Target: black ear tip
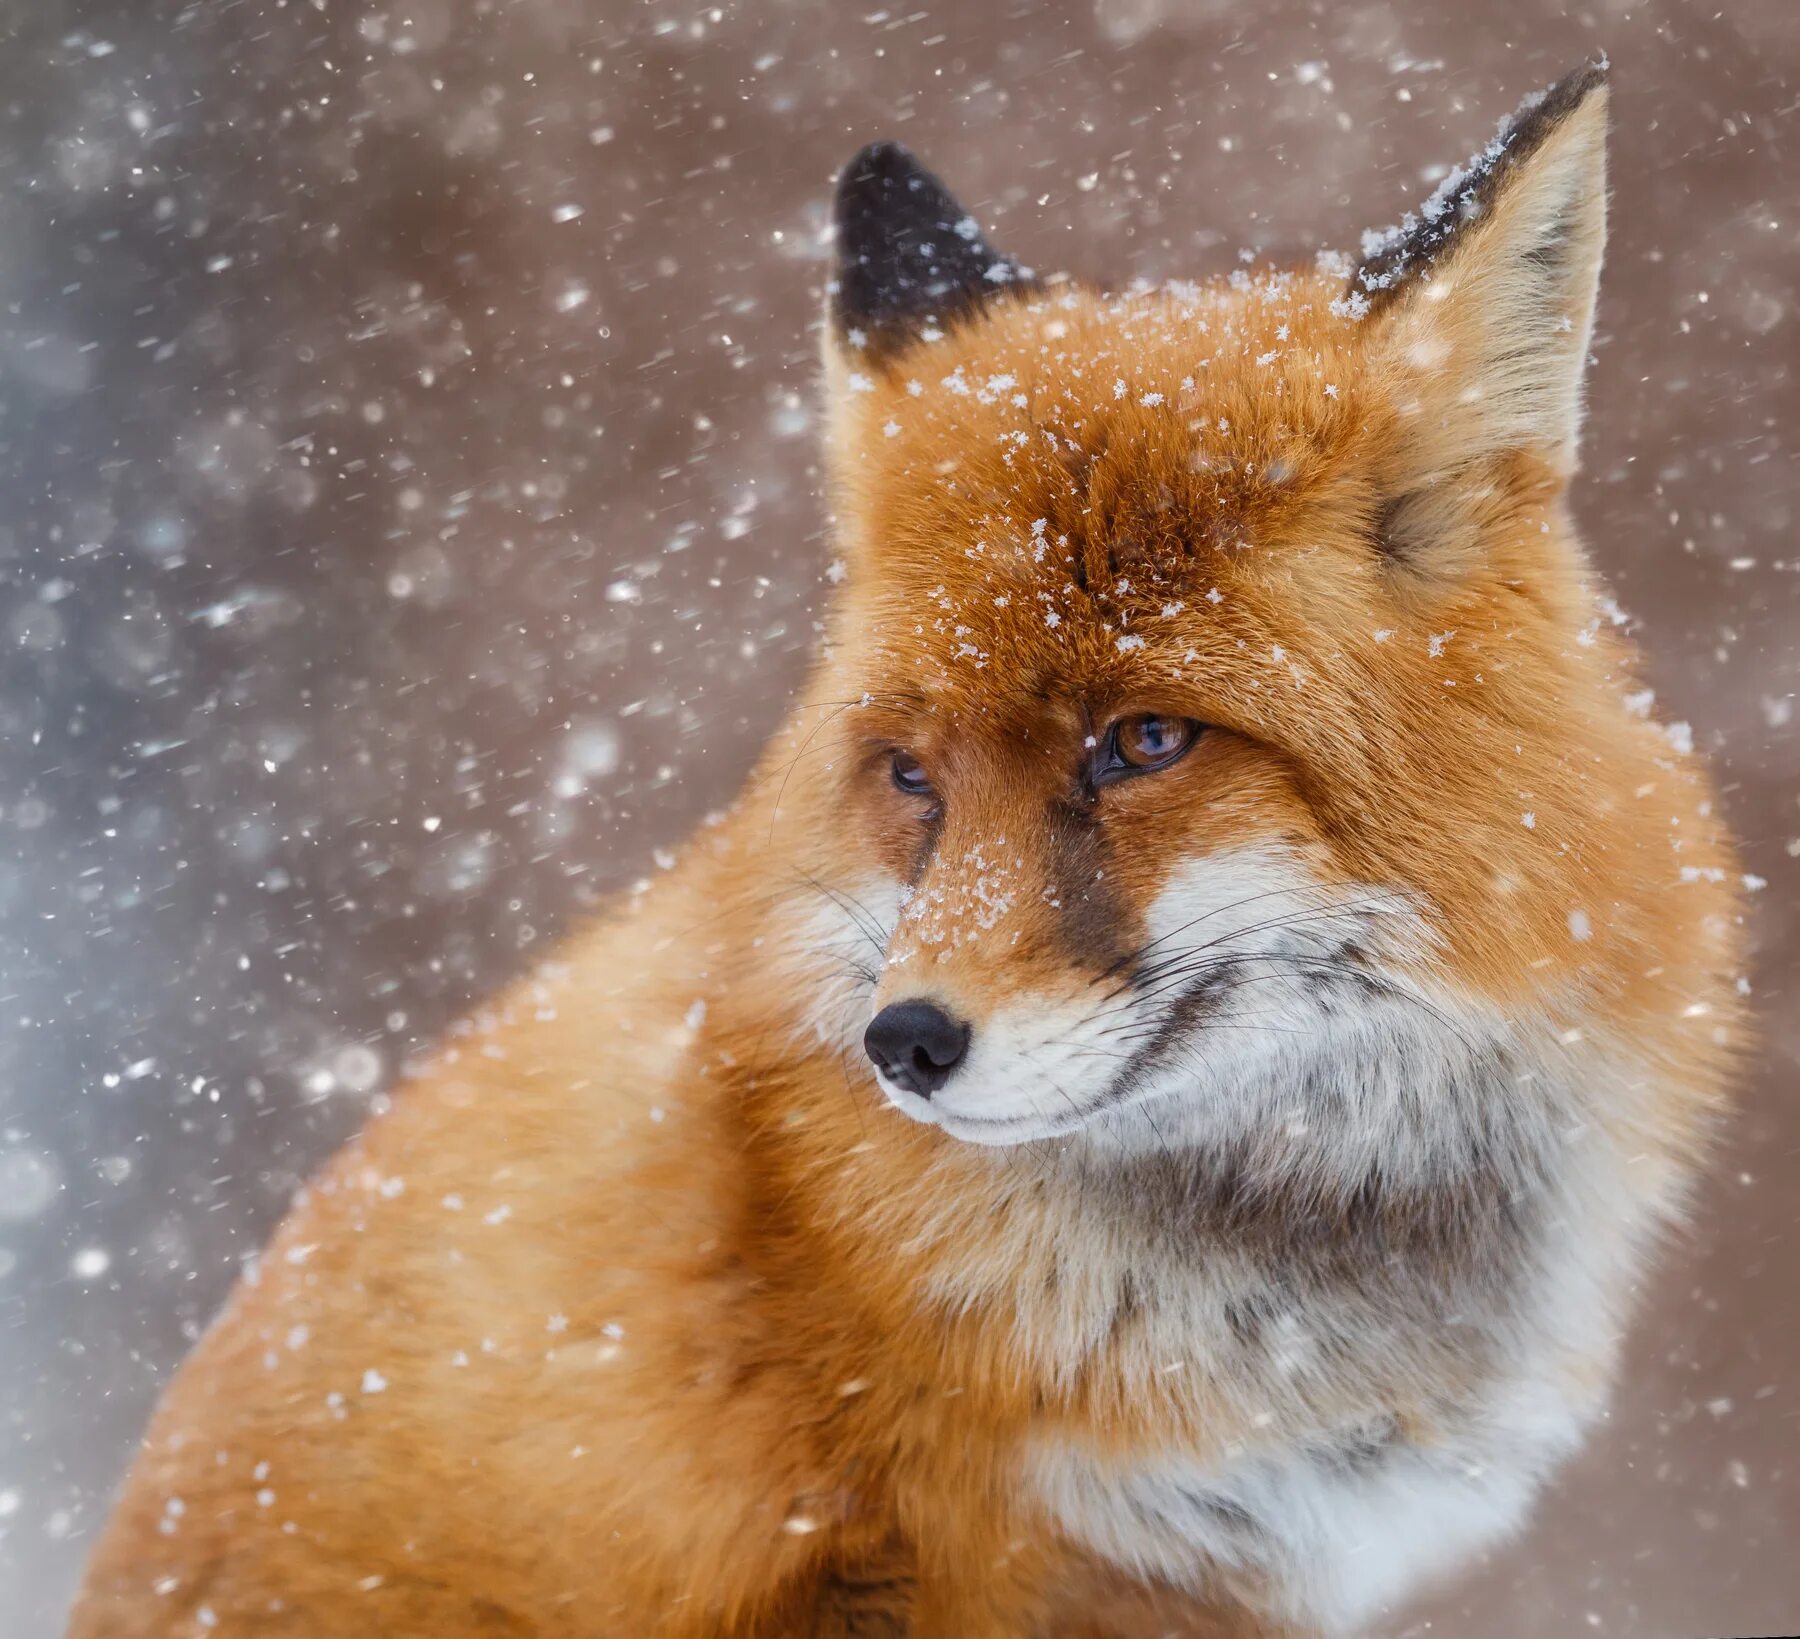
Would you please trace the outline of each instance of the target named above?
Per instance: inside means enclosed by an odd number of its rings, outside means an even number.
[[[943,192],[942,188],[905,145],[887,140],[869,143],[856,153],[839,174],[836,195],[836,217],[840,224],[890,208],[898,197],[928,189],[935,194]]]
[[[1528,159],[1557,128],[1598,90],[1606,85],[1610,65],[1605,57],[1585,62],[1542,91],[1524,99],[1504,126],[1504,154],[1490,167],[1499,177]]]
[[[988,244],[976,220],[906,147],[884,140],[860,149],[839,175],[835,206],[837,269],[831,308],[840,331],[856,330],[859,344],[879,352],[899,350],[930,328],[926,321],[943,322],[973,310],[998,291],[1030,282],[1030,272]]]
[[[865,144],[845,166],[840,176],[840,190],[918,172],[922,168],[910,150],[901,143],[890,140],[879,140]]]
[[[1457,241],[1464,225],[1485,215],[1490,204],[1572,114],[1607,82],[1610,63],[1602,56],[1582,64],[1545,89],[1527,96],[1502,123],[1496,137],[1464,167],[1455,169],[1417,217],[1409,213],[1400,226],[1381,234],[1365,235],[1364,259],[1352,276],[1347,299],[1357,317],[1376,309],[1436,263]]]
[[[1557,119],[1574,110],[1594,91],[1606,85],[1610,75],[1610,62],[1603,56],[1581,64],[1548,87],[1530,113],[1540,119]]]

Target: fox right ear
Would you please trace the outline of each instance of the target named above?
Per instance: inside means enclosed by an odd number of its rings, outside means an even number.
[[[989,245],[974,218],[902,145],[885,141],[864,147],[839,175],[835,209],[837,265],[830,296],[831,332],[837,347],[882,362],[1003,291],[1032,282],[1031,271]]]

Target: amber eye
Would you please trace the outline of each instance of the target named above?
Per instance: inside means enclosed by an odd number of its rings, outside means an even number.
[[[891,757],[891,775],[894,785],[903,792],[914,795],[929,795],[933,788],[921,763],[909,753],[896,750]]]
[[[1183,755],[1198,736],[1201,726],[1193,720],[1160,715],[1141,715],[1123,719],[1114,726],[1109,741],[1110,763],[1114,771],[1149,771],[1167,766]]]

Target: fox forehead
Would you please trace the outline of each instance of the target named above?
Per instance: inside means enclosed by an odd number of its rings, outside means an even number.
[[[1076,290],[1016,296],[886,367],[851,373],[836,432],[846,525],[861,571],[848,591],[911,686],[930,694],[966,686],[969,672],[996,668],[1031,691],[1078,683],[1084,694],[1126,694],[1162,673],[1171,681],[1202,657],[1214,664],[1293,623],[1296,581],[1322,582],[1305,601],[1334,606],[1375,583],[1365,526],[1375,503],[1356,459],[1376,417],[1360,379],[1353,319],[1333,309],[1335,285],[1324,277],[1279,274],[1112,297]]]

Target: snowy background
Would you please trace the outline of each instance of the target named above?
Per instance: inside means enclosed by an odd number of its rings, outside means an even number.
[[[1614,221],[1579,516],[1647,646],[1658,697],[1713,755],[1755,874],[1767,1052],[1696,1219],[1658,1278],[1612,1423],[1521,1542],[1413,1616],[1407,1633],[1680,1636],[1791,1631],[1800,1612],[1800,1189],[1800,732],[1800,570],[1794,466],[1800,344],[1800,8],[1790,0],[1512,0],[1127,0],[673,4],[650,0],[16,0],[0,9],[0,1637],[50,1636],[153,1396],[303,1177],[354,1127],[404,1059],[618,885],[657,872],[696,817],[727,800],[802,673],[831,555],[818,493],[814,360],[831,174],[864,139],[893,134],[919,149],[1025,262],[1115,281],[1226,271],[1241,247],[1299,257],[1399,215],[1531,88],[1603,47],[1615,65]]]

